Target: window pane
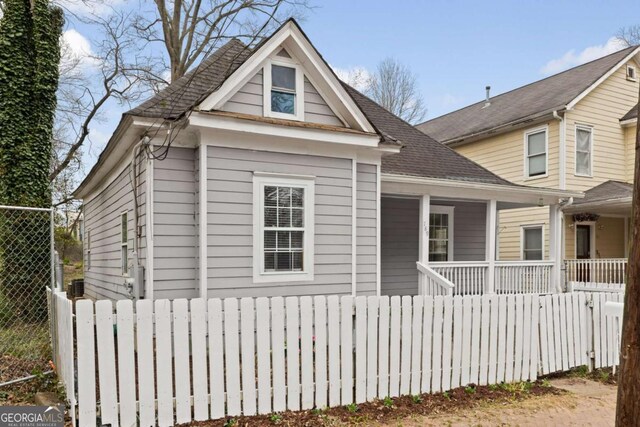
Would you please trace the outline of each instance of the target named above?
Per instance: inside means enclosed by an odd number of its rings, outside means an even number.
[[[543,131],[535,134],[530,134],[527,136],[528,140],[528,155],[540,154],[545,152],[545,141],[546,133],[547,132]]]
[[[590,174],[590,153],[586,152],[576,152],[576,173],[586,175]]]
[[[269,186],[265,186],[264,188],[265,206],[277,206],[277,187]]]
[[[447,255],[445,254],[440,254],[430,253],[429,256],[429,261],[436,262],[446,262],[447,260]]]
[[[271,252],[268,252],[264,254],[265,264],[265,270],[269,271],[270,270],[274,270],[275,268],[275,253]]]
[[[293,255],[289,252],[278,252],[280,253],[276,253],[276,269],[279,271],[291,271],[292,259],[291,255]]]
[[[127,225],[127,214],[125,213],[121,215],[121,243],[127,243],[128,238],[127,237],[128,226]]]
[[[303,270],[303,253],[301,252],[294,252],[293,255],[293,269],[297,271],[299,271]]]
[[[264,234],[264,247],[268,249],[275,249],[276,247],[276,231],[265,231]]]
[[[291,188],[292,202],[291,206],[296,207],[303,207],[304,193],[304,189],[302,188]]]
[[[303,210],[301,209],[292,209],[292,227],[300,227],[300,228],[304,226],[303,219]]]
[[[530,228],[524,230],[524,246],[525,250],[529,250],[542,249],[542,228]]]
[[[128,249],[126,245],[121,247],[121,257],[122,267],[121,265],[122,270],[121,270],[124,275],[128,272]]]
[[[590,151],[590,146],[591,132],[590,130],[578,128],[576,134],[577,146],[577,150],[585,152]]]
[[[272,65],[272,86],[274,87],[292,90],[295,91],[295,72],[296,72],[295,68],[285,67],[284,66]]]
[[[288,187],[279,187],[278,190],[278,206],[283,207],[287,207],[291,206],[291,189]]]
[[[303,247],[303,232],[301,231],[293,231],[295,232],[291,232],[291,248],[298,249],[302,249]]]
[[[276,112],[290,114],[295,114],[295,94],[291,93],[281,92],[275,90],[271,92],[271,111]]]
[[[538,250],[534,251],[525,251],[524,254],[524,259],[527,260],[542,260],[542,252],[541,250]]]
[[[277,208],[265,208],[265,215],[264,219],[265,227],[276,227],[277,225]]]
[[[529,158],[529,176],[540,175],[546,173],[546,154],[534,156]]]
[[[291,209],[289,208],[278,208],[278,227],[290,227],[291,225]]]
[[[277,233],[277,243],[278,249],[289,249],[290,247],[290,232],[284,231],[282,231]]]

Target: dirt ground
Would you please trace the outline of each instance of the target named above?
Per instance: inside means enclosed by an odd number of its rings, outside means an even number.
[[[381,426],[401,426],[406,427],[429,426],[614,426],[617,387],[581,378],[561,378],[550,381],[552,386],[569,392],[561,395],[550,395],[534,396],[522,401],[497,405],[491,404],[469,410],[463,410],[453,414],[444,414],[432,416],[421,416],[406,418]]]

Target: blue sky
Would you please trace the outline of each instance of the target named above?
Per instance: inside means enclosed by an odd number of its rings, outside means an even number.
[[[489,1],[404,1],[326,0],[315,2],[316,7],[308,13],[301,25],[319,51],[333,67],[346,70],[356,67],[373,70],[378,62],[386,57],[394,57],[417,74],[419,87],[428,108],[429,119],[483,99],[485,85],[492,85],[492,95],[498,94],[616,50],[616,43],[611,39],[621,27],[640,23],[640,3],[636,1]],[[111,104],[103,122],[94,127],[94,142],[87,155],[85,168],[87,172],[126,108]],[[95,43],[81,26],[75,27],[71,22],[67,29],[75,29],[91,43]],[[107,0],[117,7],[126,4],[123,0]]]

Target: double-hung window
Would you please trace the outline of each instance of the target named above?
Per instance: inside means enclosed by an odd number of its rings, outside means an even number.
[[[291,177],[284,175],[263,174],[255,173],[254,180],[254,282],[287,281],[313,280],[313,237],[314,182],[311,177]]]
[[[591,127],[578,125],[576,128],[576,142],[575,165],[575,171],[576,175],[587,176],[592,176],[592,146],[593,130]]]
[[[453,260],[453,222],[454,218],[453,211],[454,208],[450,206],[431,206],[431,211],[429,217],[429,261],[434,262],[444,262]]]
[[[522,229],[522,256],[523,260],[542,260],[544,256],[543,247],[543,227],[539,224],[534,226],[524,226]]]
[[[121,272],[124,276],[128,274],[128,215],[126,211],[121,214]]]
[[[87,229],[86,235],[87,261],[86,260],[87,265],[87,269],[88,271],[91,267],[91,231]]]
[[[264,84],[265,114],[267,116],[292,120],[303,120],[304,100],[304,79],[302,69],[294,63],[283,58],[279,58],[273,62],[269,62],[265,65],[264,72]]]
[[[532,131],[525,133],[525,176],[529,178],[547,175],[547,132],[546,128]]]

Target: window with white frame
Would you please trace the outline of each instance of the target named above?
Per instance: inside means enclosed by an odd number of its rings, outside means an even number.
[[[524,226],[522,229],[522,260],[542,260],[544,255],[543,252],[543,225],[536,225],[534,226]]]
[[[429,262],[440,262],[453,261],[453,206],[431,206],[429,218]]]
[[[547,175],[547,129],[539,129],[525,133],[525,151],[526,157],[525,161],[526,177],[534,177]]]
[[[87,269],[88,271],[91,267],[91,231],[87,229],[86,236],[86,244],[87,252],[86,250],[87,256]]]
[[[256,174],[254,178],[254,278],[255,282],[313,280],[313,230],[314,180],[310,177],[290,177],[282,175]]]
[[[304,116],[304,78],[302,69],[291,58],[279,57],[267,63],[264,68],[264,84],[265,116],[294,120],[303,120]]]
[[[128,215],[126,211],[121,214],[121,273],[125,276],[128,272]]]
[[[636,73],[636,69],[634,66],[628,65],[626,69],[626,74],[627,80],[634,81],[638,80],[637,79]]]
[[[590,176],[592,173],[592,145],[593,131],[591,127],[578,125],[576,128],[576,142],[575,165],[575,171],[576,175]]]

